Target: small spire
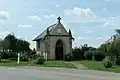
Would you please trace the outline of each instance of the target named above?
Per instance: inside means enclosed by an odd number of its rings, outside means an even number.
[[[72,36],[71,31],[69,28],[69,32],[70,36]]]
[[[58,19],[58,23],[59,21],[60,23],[61,17],[56,18]]]
[[[47,35],[49,35],[49,28],[47,28]]]

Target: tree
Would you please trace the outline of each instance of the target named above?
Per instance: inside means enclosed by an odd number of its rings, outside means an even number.
[[[0,41],[1,46],[0,44],[1,48],[3,48],[3,50],[8,50],[14,52],[21,52],[26,51],[24,52],[31,51],[30,46],[29,48],[30,44],[28,41],[27,41],[23,39],[20,39],[16,38],[14,34],[9,34],[4,38],[5,39]]]
[[[16,46],[16,51],[19,52],[26,51],[24,52],[29,51],[32,49],[29,48],[30,44],[29,42],[22,39],[17,39],[17,44],[16,42],[17,48]]]
[[[82,54],[80,53],[82,53],[80,48],[76,47],[72,50],[72,56],[73,60],[82,60]]]
[[[94,60],[94,55],[97,49],[93,47],[89,47],[89,50],[84,53],[86,54],[84,54],[86,59],[89,60]]]
[[[115,60],[119,60],[120,52],[120,29],[116,29],[115,32],[115,33],[112,37],[111,35],[111,39],[110,39],[105,43],[101,45],[98,49],[102,52],[111,57],[109,58],[114,61]]]
[[[17,39],[14,35],[15,34],[8,34],[4,39],[3,44],[3,48],[6,50],[12,50],[14,53],[16,49],[16,45]]]
[[[73,52],[72,51],[73,55],[73,59],[76,60],[85,60],[86,58],[85,57],[85,53],[87,53],[87,51],[89,56],[89,52],[90,48],[92,50],[96,50],[96,48],[92,47],[90,47],[86,44],[82,45],[80,46],[82,47],[77,48],[79,47],[77,47],[72,50]],[[91,54],[91,53],[90,52],[90,54]]]
[[[2,47],[3,42],[2,38],[1,40],[0,38],[0,50],[3,50],[3,45]]]

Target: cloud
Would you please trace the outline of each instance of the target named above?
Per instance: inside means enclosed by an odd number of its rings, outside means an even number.
[[[19,25],[16,27],[21,28],[29,28],[33,26],[31,25],[26,24],[24,25]]]
[[[120,28],[119,25],[120,27],[120,25],[116,18],[114,17],[108,17],[104,23],[102,27],[110,29],[113,29]]]
[[[83,32],[86,34],[92,33],[92,31],[90,30],[86,31]]]
[[[0,20],[4,21],[9,19],[10,17],[8,12],[4,11],[0,11]]]
[[[74,39],[77,41],[84,40],[82,41],[90,40],[90,38],[88,37],[84,37],[80,36]]]
[[[78,37],[76,37],[74,42],[73,40],[73,49],[75,47],[79,47],[82,40],[83,41],[84,41],[84,37],[80,36]]]
[[[44,18],[48,18],[46,19],[56,17],[56,15],[54,14],[50,14],[52,15],[44,15]]]
[[[107,8],[103,8],[102,11],[102,12],[106,12],[107,10]]]
[[[107,21],[109,22],[105,22],[103,26],[104,27],[113,29],[116,28],[117,24],[115,22]]]
[[[76,38],[76,40],[84,40],[84,38],[83,37],[80,37]]]
[[[96,38],[96,40],[105,41],[106,41],[112,37],[110,36],[100,36]]]
[[[56,7],[60,7],[60,5],[56,5]]]
[[[76,7],[72,8],[64,10],[64,12],[62,13],[64,13],[62,17],[64,17],[65,20],[63,20],[67,22],[65,23],[81,23],[86,22],[84,23],[89,22],[104,22],[105,20],[105,18],[101,17],[96,15],[92,9],[88,8],[81,8]]]
[[[39,16],[33,15],[35,16],[29,16],[28,19],[39,21],[42,20]]]
[[[93,11],[89,8],[81,8],[75,7],[71,9],[64,10],[64,14],[67,16],[76,16],[80,18],[84,18],[95,19],[96,17],[96,16]]]
[[[97,40],[102,40],[104,38],[102,37],[97,37]]]

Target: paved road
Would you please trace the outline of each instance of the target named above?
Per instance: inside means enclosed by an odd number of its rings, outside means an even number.
[[[32,68],[28,67],[30,68],[26,67],[22,68],[18,67],[20,68],[16,67],[18,68],[12,67],[0,67],[0,80],[120,80],[120,74],[115,73],[105,72],[90,70],[85,70],[69,69],[63,69],[55,68],[57,69],[51,68]]]

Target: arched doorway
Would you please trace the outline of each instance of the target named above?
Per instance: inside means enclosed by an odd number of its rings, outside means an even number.
[[[59,39],[56,43],[55,52],[55,59],[58,60],[63,60],[63,42],[60,40]]]

